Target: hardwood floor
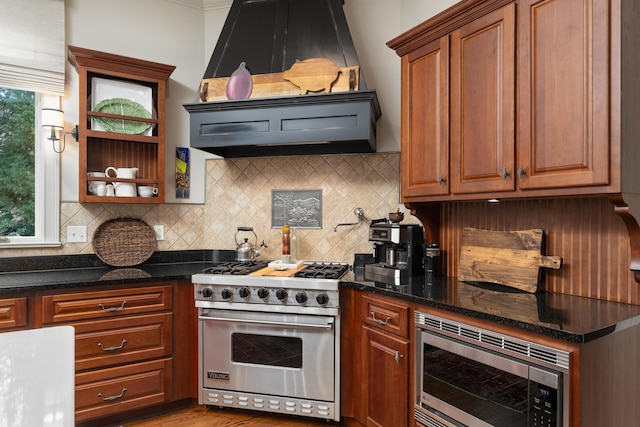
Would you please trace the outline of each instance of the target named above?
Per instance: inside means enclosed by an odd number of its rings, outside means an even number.
[[[341,424],[318,419],[303,417],[281,415],[252,411],[228,408],[214,408],[202,406],[197,406],[148,419],[125,424],[123,427],[231,427],[239,426],[246,427],[265,427],[269,426],[288,427],[302,427],[337,426]]]

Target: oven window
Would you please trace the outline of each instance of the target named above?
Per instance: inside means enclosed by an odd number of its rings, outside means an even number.
[[[302,368],[302,338],[239,333],[233,333],[231,338],[232,342],[232,361],[242,363],[274,366],[294,368]]]
[[[501,370],[495,367],[478,362],[424,343],[424,350],[423,391],[493,425],[528,426],[529,409],[532,405],[533,396],[541,394],[528,380]]]

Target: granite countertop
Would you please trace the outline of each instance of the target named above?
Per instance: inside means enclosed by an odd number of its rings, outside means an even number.
[[[410,302],[512,327],[575,343],[585,343],[611,333],[640,323],[640,306],[569,295],[544,292],[532,294],[501,286],[484,283],[478,284],[463,282],[451,277],[440,277],[430,282],[423,276],[410,278],[408,283],[403,285],[394,285],[364,280],[364,273],[356,269],[341,279],[344,286],[398,298]]]
[[[74,288],[85,286],[107,285],[164,280],[190,280],[191,276],[218,262],[235,260],[236,252],[223,250],[190,250],[188,251],[167,251],[154,253],[148,261],[132,267],[112,267],[105,264],[94,255],[77,255],[10,258],[0,259],[0,295],[39,290]]]
[[[521,329],[572,342],[584,343],[624,328],[640,323],[640,306],[561,294],[543,292],[532,294],[496,285],[464,283],[452,278],[438,278],[429,283],[423,276],[410,278],[407,284],[393,285],[364,280],[364,269],[356,268],[341,279],[341,286],[394,297],[417,304]],[[158,251],[145,263],[136,266],[119,268],[107,266],[93,254],[79,255],[12,258],[0,258],[0,296],[25,292],[132,283],[140,283],[164,280],[190,280],[191,276],[218,262],[235,260],[236,252],[231,250]]]

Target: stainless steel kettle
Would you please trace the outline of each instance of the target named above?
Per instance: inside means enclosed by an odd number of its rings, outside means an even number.
[[[237,254],[236,259],[238,261],[252,261],[259,256],[263,249],[267,248],[267,245],[262,241],[261,245],[256,248],[257,242],[257,236],[254,231],[252,227],[238,227],[235,236],[235,240],[237,245],[236,250]],[[256,244],[249,242],[249,238],[244,238],[244,242],[238,242],[237,237],[239,232],[251,232],[254,236]]]

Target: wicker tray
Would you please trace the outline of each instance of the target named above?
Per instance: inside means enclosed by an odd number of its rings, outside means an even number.
[[[92,245],[95,253],[100,260],[109,265],[118,267],[138,265],[147,260],[153,253],[156,247],[156,239],[154,229],[141,220],[130,218],[116,218],[105,222],[99,226],[93,234]]]

